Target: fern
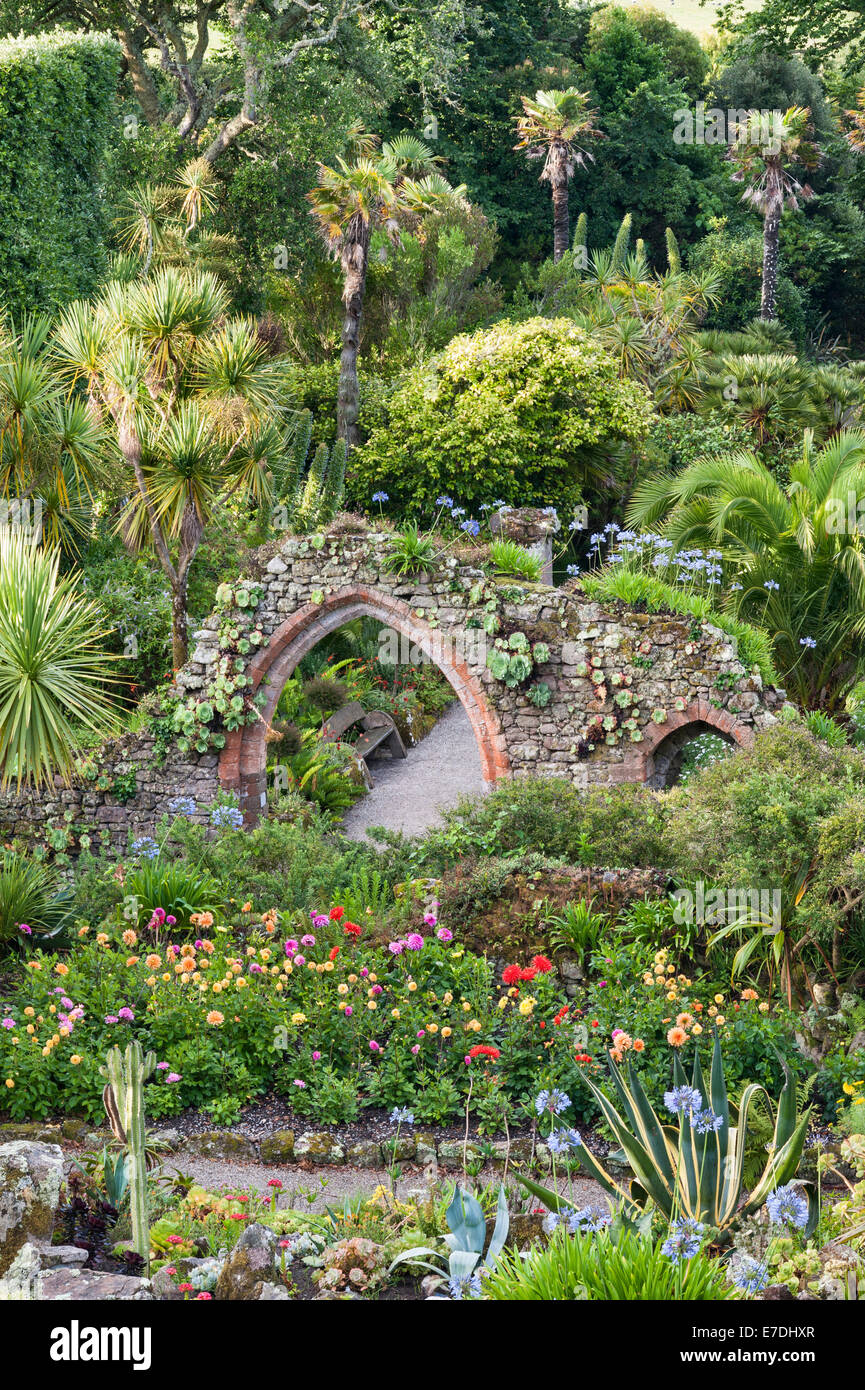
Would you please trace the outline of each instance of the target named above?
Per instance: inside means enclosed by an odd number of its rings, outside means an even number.
[[[767,1151],[773,1140],[775,1121],[768,1108],[765,1098],[762,1094],[759,1098],[762,1103],[753,1105],[748,1115],[747,1138],[743,1171],[743,1185],[747,1188],[753,1187],[760,1177],[765,1167]],[[810,1108],[812,1091],[817,1078],[817,1073],[813,1073],[796,1093],[796,1125]]]
[[[350,920],[360,921],[367,915],[380,919],[393,903],[393,895],[391,886],[378,869],[370,870],[366,865],[355,872],[348,885],[337,894],[337,898],[345,909]]]

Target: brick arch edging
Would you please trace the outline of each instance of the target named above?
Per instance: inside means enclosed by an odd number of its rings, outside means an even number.
[[[328,634],[356,617],[371,616],[391,625],[428,655],[449,681],[468,716],[478,743],[483,780],[489,784],[512,775],[500,719],[487,699],[480,682],[462,658],[446,656],[442,650],[443,634],[413,615],[407,604],[382,591],[353,585],[333,593],[318,604],[310,602],[294,612],[273,633],[267,646],[259,651],[246,668],[256,690],[267,677],[268,699],[255,722],[228,734],[218,763],[219,787],[238,794],[246,825],[254,825],[266,803],[266,737],[283,687],[301,659]]]
[[[646,729],[641,749],[642,761],[642,781],[648,780],[652,776],[654,755],[659,746],[673,733],[691,724],[702,723],[710,726],[734,741],[739,747],[746,748],[752,745],[754,738],[753,728],[739,720],[726,709],[719,709],[702,699],[690,703],[683,711],[674,711],[661,725],[653,725]]]

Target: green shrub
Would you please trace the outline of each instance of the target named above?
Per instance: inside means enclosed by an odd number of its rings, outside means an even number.
[[[589,864],[606,867],[665,866],[664,825],[667,813],[664,798],[637,785],[581,790],[562,777],[517,780],[476,799],[465,798],[443,812],[444,828],[432,830],[413,847],[417,863],[439,873],[466,854],[511,855],[533,852],[572,864]]]
[[[17,314],[39,307],[49,307],[93,292],[105,270],[104,213],[101,192],[106,147],[114,132],[114,97],[121,64],[120,46],[108,34],[79,34],[61,30],[28,38],[7,38],[0,43],[0,118],[4,154],[0,169],[0,276],[5,302]]]
[[[170,593],[160,568],[145,559],[130,556],[117,538],[110,540],[97,540],[82,554],[81,564],[86,592],[96,601],[107,629],[106,648],[122,659],[117,662],[117,674],[135,688],[136,697],[163,684],[170,665],[171,637],[171,608]]]
[[[614,358],[569,320],[532,319],[518,324],[502,321],[490,329],[454,339],[432,366],[421,367],[406,376],[387,401],[387,423],[373,430],[367,443],[353,455],[349,489],[357,504],[368,508],[372,494],[385,484],[393,507],[409,514],[434,507],[437,495],[449,493],[467,507],[500,499],[519,506],[556,504],[562,514],[579,502],[586,488],[599,481],[597,457],[623,441],[638,441],[648,431],[652,410],[641,386],[619,379]],[[609,467],[605,462],[601,467],[608,486]]]

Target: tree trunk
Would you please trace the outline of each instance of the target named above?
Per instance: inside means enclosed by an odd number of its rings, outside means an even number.
[[[343,323],[337,410],[337,437],[345,439],[348,450],[358,444],[359,390],[357,366],[360,338],[360,331],[367,270],[370,235],[370,224],[357,214],[352,219],[347,230],[341,257],[344,285],[342,298],[346,310]]]
[[[188,655],[188,628],[187,603],[188,575],[184,574],[175,576],[171,584],[172,594],[172,662],[175,675],[185,663]]]
[[[551,181],[553,206],[554,234],[554,261],[559,262],[569,247],[569,226],[568,179],[564,168],[555,171]]]
[[[119,32],[121,47],[128,67],[134,94],[140,105],[146,123],[152,127],[158,126],[161,120],[158,92],[151,72],[138,45],[129,29],[120,26]]]
[[[762,289],[760,316],[763,320],[775,319],[779,248],[780,208],[767,208],[764,220]]]

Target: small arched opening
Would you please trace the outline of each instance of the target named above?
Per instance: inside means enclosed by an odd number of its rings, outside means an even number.
[[[644,781],[655,790],[669,788],[681,780],[684,773],[751,744],[753,737],[751,727],[740,723],[729,711],[714,708],[701,700],[672,715],[648,734],[644,754]]]

